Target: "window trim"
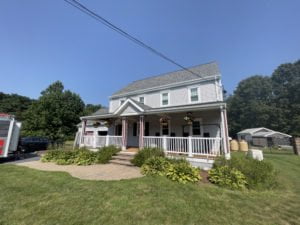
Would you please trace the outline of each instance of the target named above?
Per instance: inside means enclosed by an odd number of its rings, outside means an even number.
[[[188,87],[188,93],[189,103],[191,104],[200,103],[201,101],[200,90],[200,86],[198,85],[194,86],[192,86]],[[197,88],[198,100],[199,101],[192,101],[191,99],[192,95],[191,94],[191,90],[195,88]]]
[[[163,91],[161,92],[160,93],[160,105],[161,107],[165,107],[170,106],[170,91]],[[168,104],[164,105],[163,104],[163,94],[168,94]]]
[[[194,121],[196,121],[200,123],[200,135],[193,135],[193,124],[190,125],[190,136],[195,137],[203,137],[203,131],[204,133],[203,128],[202,118],[195,118]]]
[[[160,124],[160,136],[170,136],[171,130],[171,120],[169,120],[168,123],[168,134],[167,135],[163,135],[163,126],[164,125]]]

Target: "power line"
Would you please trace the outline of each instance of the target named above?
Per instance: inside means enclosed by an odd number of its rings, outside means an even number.
[[[75,0],[63,0],[72,6],[76,8],[82,12],[88,15],[96,20],[100,22],[104,25],[117,32],[126,38],[130,40],[136,44],[150,51],[160,57],[181,68],[197,76],[202,77],[202,76],[194,72],[171,59],[164,54],[153,48],[137,38],[133,36],[128,33],[110,22],[109,21],[98,14],[89,9],[85,6],[79,2]]]

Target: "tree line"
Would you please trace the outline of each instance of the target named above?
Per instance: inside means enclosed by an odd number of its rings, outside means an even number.
[[[296,136],[300,136],[300,59],[294,63],[288,63],[278,66],[270,76],[257,75],[251,76],[246,79],[241,81],[232,95],[227,98],[229,131],[231,136],[235,137],[237,132],[248,128],[265,127]]]
[[[256,127],[265,127],[293,135],[300,136],[300,60],[294,63],[288,63],[280,65],[272,74],[271,76],[255,75],[241,81],[232,95],[226,99],[228,107],[228,117],[230,136],[235,137],[236,133],[244,129]],[[85,104],[78,94],[74,93],[69,90],[65,90],[64,86],[60,81],[56,81],[43,91],[37,100],[15,94],[5,94],[0,92],[0,112],[8,113],[15,115],[17,119],[23,122],[22,134],[25,136],[42,136],[47,137],[52,140],[65,140],[73,137],[77,129],[76,125],[80,122],[79,116],[89,115],[99,109],[102,105]]]
[[[78,94],[74,93],[69,90],[65,90],[64,86],[61,81],[57,81],[41,92],[41,96],[36,100],[23,96],[15,94],[7,94],[0,92],[0,112],[14,115],[18,121],[22,121],[22,136],[39,136],[46,137],[53,141],[72,139],[77,130],[77,125],[80,121],[80,116],[89,115],[101,108],[101,105],[85,104]]]

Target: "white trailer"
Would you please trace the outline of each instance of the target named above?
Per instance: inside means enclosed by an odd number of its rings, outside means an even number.
[[[0,114],[0,158],[4,158],[8,157],[9,154],[13,154],[17,152],[18,148],[19,137],[21,128],[21,122],[17,122],[13,116],[12,115],[4,114]]]

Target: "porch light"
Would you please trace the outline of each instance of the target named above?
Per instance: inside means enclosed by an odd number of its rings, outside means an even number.
[[[188,112],[184,118],[184,120],[188,123],[186,124],[190,125],[194,122],[193,121],[192,113]]]
[[[104,126],[109,127],[112,125],[112,121],[110,120],[105,120],[103,123]]]

